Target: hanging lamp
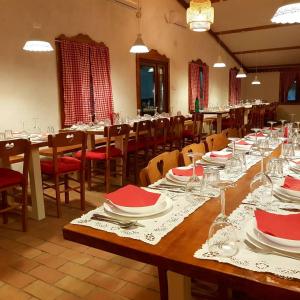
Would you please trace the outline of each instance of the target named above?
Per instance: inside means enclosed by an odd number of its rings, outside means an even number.
[[[216,63],[214,63],[213,67],[216,68],[225,68],[226,66],[226,65],[222,59],[221,55],[218,55],[218,59],[217,59]]]
[[[283,5],[279,7],[274,15],[271,20],[274,23],[284,24],[289,23],[289,24],[296,23],[300,23],[300,2],[292,1],[285,1],[284,5]]]
[[[241,60],[240,65],[241,63],[239,70],[239,71],[236,76],[236,78],[246,78],[247,76],[247,75],[242,66],[243,65],[242,62],[242,57],[241,55]]]
[[[33,29],[29,39],[26,41],[23,47],[23,50],[33,52],[50,52],[54,50],[50,43],[44,39],[43,34],[41,30],[41,25],[39,24],[34,24],[33,27]]]
[[[254,79],[251,84],[254,85],[261,85],[261,83],[259,79],[258,80],[258,75],[256,74],[254,78]]]
[[[149,49],[145,44],[142,39],[141,28],[141,13],[140,0],[138,0],[138,6],[137,10],[136,17],[138,20],[138,32],[137,37],[135,41],[130,50],[130,53],[136,54],[141,53],[148,53],[149,51]]]
[[[187,23],[191,31],[202,32],[210,30],[210,26],[213,24],[214,20],[214,9],[211,4],[211,1],[203,0],[191,0],[189,8],[187,9],[186,16]]]

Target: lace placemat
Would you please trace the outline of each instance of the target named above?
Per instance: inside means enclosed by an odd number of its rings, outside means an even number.
[[[118,236],[130,238],[142,241],[149,244],[155,245],[167,234],[180,224],[187,217],[206,202],[210,198],[203,198],[202,201],[190,199],[183,193],[176,193],[161,191],[166,197],[170,197],[173,203],[173,208],[165,214],[156,216],[149,218],[140,219],[137,221],[146,227],[137,227],[133,229],[122,229],[118,226],[107,222],[91,220],[92,215],[96,213],[109,216],[109,215],[102,206],[95,209],[72,221],[71,224],[82,225],[117,234]]]
[[[267,272],[286,278],[300,279],[300,260],[295,258],[296,259],[268,254],[256,253],[249,249],[243,242],[246,235],[245,229],[254,217],[254,212],[256,207],[252,202],[250,193],[243,202],[229,217],[230,220],[237,229],[239,240],[239,250],[237,254],[231,257],[221,257],[209,252],[208,241],[200,249],[195,252],[194,257],[199,259],[214,260],[219,262],[226,263],[242,268],[258,272]],[[274,202],[259,206],[263,209],[281,214],[288,214],[289,212],[280,209],[288,206],[286,204],[279,202],[274,197]],[[299,208],[299,204],[288,204],[289,208]]]

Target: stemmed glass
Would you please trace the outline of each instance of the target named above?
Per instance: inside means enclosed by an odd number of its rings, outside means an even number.
[[[274,121],[269,121],[266,123],[270,124],[270,136],[272,139],[273,135],[273,125],[277,123]]]
[[[286,122],[288,121],[281,119],[283,120],[279,120],[281,123],[281,125],[282,137],[284,137],[284,126],[285,122]]]
[[[296,121],[295,123],[297,126],[299,132],[300,126],[300,121]]]
[[[258,144],[258,140],[257,135],[259,131],[260,133],[261,129],[259,128],[252,128],[251,130],[255,132],[255,141],[254,145],[257,145]]]
[[[243,168],[243,162],[241,159],[240,155],[237,155],[235,149],[235,142],[240,139],[238,138],[230,138],[228,139],[232,141],[233,149],[233,150],[231,158],[228,159],[225,164],[225,174],[228,175],[229,178],[234,178],[242,172],[244,171]]]
[[[256,174],[253,178],[250,183],[250,188],[251,196],[253,201],[259,203],[267,203],[271,201],[272,201],[273,184],[270,178],[264,171],[264,159],[272,149],[270,148],[269,147],[269,141],[266,139],[264,139],[259,141],[258,148],[259,153],[260,151],[261,157],[261,168],[260,172]]]
[[[200,199],[201,201],[203,198],[204,197],[200,195],[200,189],[202,180],[196,174],[196,162],[197,158],[203,157],[201,156],[204,154],[200,153],[188,153],[187,155],[191,158],[192,158],[193,173],[186,185],[185,187],[185,191],[188,193],[188,197],[192,196],[191,197],[196,200]]]
[[[41,131],[40,127],[38,126],[38,122],[39,118],[33,118],[34,124],[33,129],[33,133],[39,134]]]
[[[238,252],[238,240],[235,227],[230,221],[226,214],[225,207],[226,205],[225,190],[231,187],[235,186],[233,181],[219,180],[213,184],[215,187],[220,189],[220,203],[221,209],[220,213],[213,222],[210,227],[208,235],[208,244],[209,250],[213,255],[225,257],[230,257],[234,255]]]
[[[158,108],[159,107],[155,107],[154,113],[154,117],[157,118],[159,117]]]

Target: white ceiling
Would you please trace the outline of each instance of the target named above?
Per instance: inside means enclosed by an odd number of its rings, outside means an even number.
[[[212,26],[212,30],[228,48],[232,53],[245,51],[265,49],[287,47],[300,46],[300,24],[289,26],[282,26],[278,27],[252,31],[245,31],[237,33],[225,34],[218,34],[218,32],[261,26],[270,25],[274,24],[270,20],[277,9],[285,1],[281,0],[222,0],[212,4],[215,9],[215,20]],[[270,51],[242,54],[234,54],[246,67],[265,66],[274,65],[272,66],[291,64],[300,64],[300,49],[291,49],[293,50]],[[183,0],[188,4],[190,0]]]

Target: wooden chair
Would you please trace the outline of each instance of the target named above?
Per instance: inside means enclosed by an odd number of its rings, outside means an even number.
[[[153,122],[153,135],[152,140],[153,156],[157,155],[157,154],[165,152],[167,144],[167,136],[169,131],[170,123],[169,119],[165,118],[158,118],[160,119],[155,119]]]
[[[115,125],[109,126],[104,128],[104,136],[106,139],[106,145],[103,147],[97,148],[94,150],[90,150],[86,152],[87,166],[87,173],[88,189],[91,189],[93,175],[99,174],[99,170],[97,167],[96,162],[104,162],[105,166],[104,180],[105,182],[105,191],[108,193],[110,189],[112,171],[111,173],[111,160],[116,162],[116,171],[113,173],[116,175],[121,176],[122,186],[124,182],[126,175],[127,153],[128,142],[130,127],[128,124],[123,124],[121,125]],[[76,157],[80,157],[80,152],[76,153]],[[119,167],[121,169],[120,174],[118,171]],[[120,164],[117,163],[118,159],[120,162]],[[93,161],[96,164],[92,164]]]
[[[142,169],[139,174],[139,186],[146,187],[150,184],[148,176],[147,168],[146,167]]]
[[[177,149],[181,150],[182,146],[183,138],[184,127],[185,117],[183,116],[174,116],[170,118],[170,126],[168,140],[170,143],[170,150]]]
[[[198,153],[205,154],[206,152],[205,145],[204,143],[201,143],[197,144],[191,144],[184,147],[181,152],[181,160],[183,165],[186,166],[190,165],[192,162],[191,156],[190,158],[188,155],[190,153]],[[199,159],[201,158],[200,156]]]
[[[203,113],[193,113],[192,118],[193,122],[192,129],[184,130],[183,134],[184,144],[196,143],[200,143],[201,139],[202,139],[203,123],[204,116]]]
[[[149,119],[144,121],[135,122],[133,126],[133,131],[135,134],[133,139],[129,140],[127,150],[128,155],[127,166],[127,177],[129,176],[130,164],[130,158],[133,157],[134,163],[133,165],[134,169],[135,182],[137,182],[138,171],[138,167],[140,160],[144,166],[148,159],[152,140],[151,138],[152,132],[151,134],[152,123]]]
[[[55,189],[55,197],[48,194],[44,193],[47,197],[56,200],[57,216],[61,217],[61,203],[60,194],[64,192],[65,198],[65,203],[69,204],[69,193],[71,190],[80,194],[80,204],[81,210],[85,211],[85,168],[86,146],[86,135],[84,132],[76,131],[71,131],[48,136],[48,145],[51,149],[52,155],[52,159],[41,159],[41,169],[43,177],[43,187],[44,191],[51,189]],[[81,144],[81,152],[80,160],[68,155],[74,151],[74,146],[78,147]],[[73,181],[79,183],[79,185],[73,186],[69,186],[69,181]],[[79,180],[70,175],[74,173],[79,173]],[[70,149],[68,152],[64,151],[59,151],[62,149]],[[59,189],[62,184],[64,186],[63,190]],[[49,183],[49,179],[55,183]]]
[[[241,131],[236,128],[228,128],[224,130],[222,130],[222,134],[223,134],[227,137],[225,138],[236,137],[241,137]]]
[[[22,139],[13,139],[15,140],[0,141],[0,159],[9,164],[10,157],[22,155],[23,157],[23,169],[22,173],[12,170],[8,168],[0,168],[0,189],[2,201],[0,211],[1,214],[3,214],[3,223],[6,224],[8,220],[7,212],[17,208],[21,208],[22,222],[22,230],[25,231],[27,230],[27,204],[29,163],[30,143],[28,140]],[[16,202],[8,205],[7,198],[9,192],[12,188],[16,188],[21,186],[21,196],[14,191],[13,196]]]
[[[179,165],[179,150],[175,150],[171,152],[165,152],[157,156],[151,160],[149,162],[146,168],[147,169],[143,171],[143,176],[149,180],[149,184],[151,184],[164,177],[165,177],[166,173],[172,168],[178,167]]]
[[[211,135],[206,138],[207,148],[208,146],[208,151],[218,151],[223,149],[227,147],[228,143],[228,138],[227,140],[226,136],[222,133],[218,134],[215,134]]]

